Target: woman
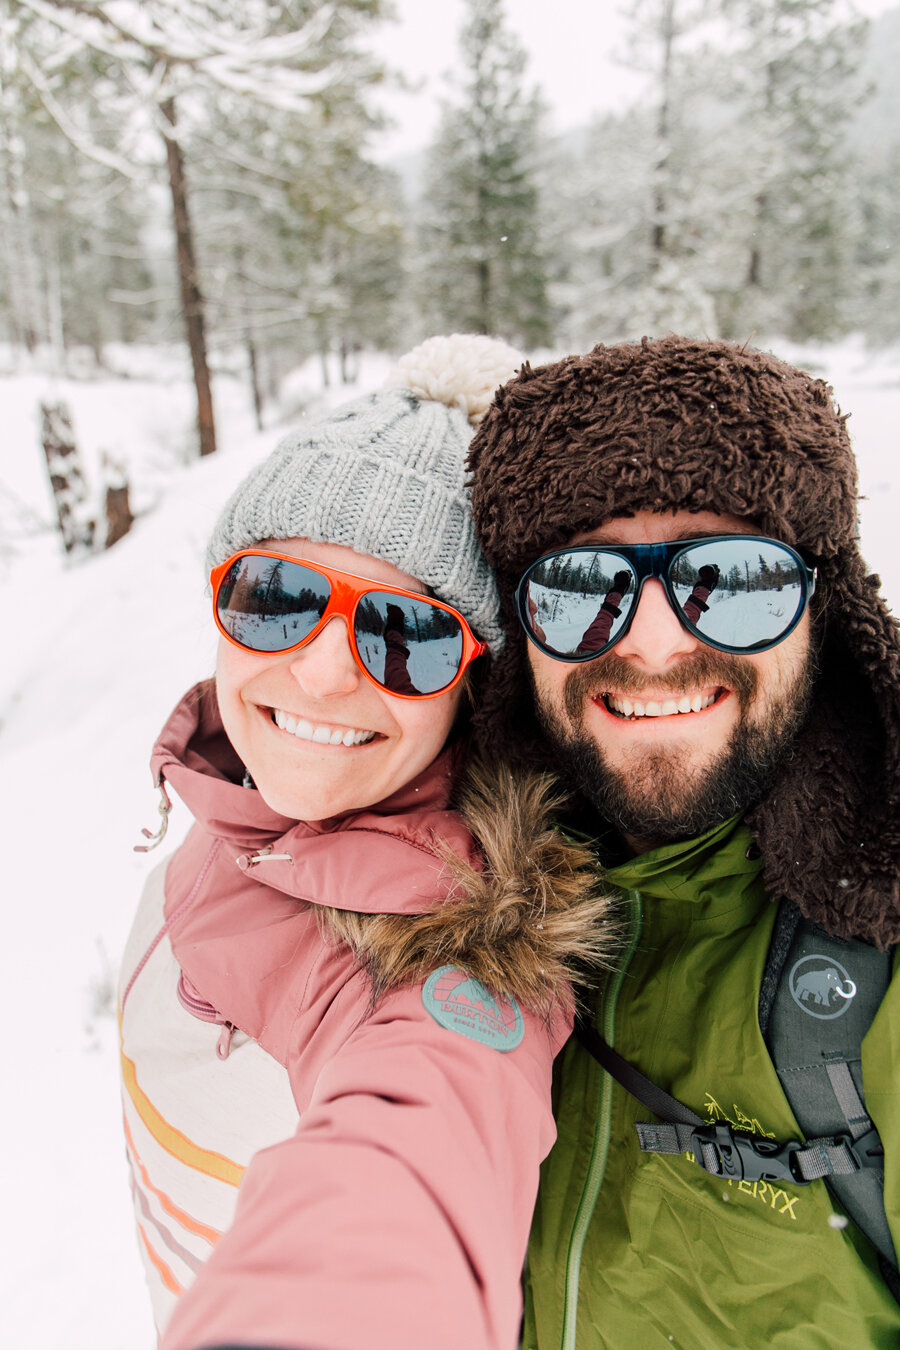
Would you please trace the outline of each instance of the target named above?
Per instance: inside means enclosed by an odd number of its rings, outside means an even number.
[[[570,964],[598,949],[602,906],[574,876],[581,857],[547,828],[543,787],[465,769],[467,709],[477,670],[500,643],[495,586],[474,541],[463,477],[470,424],[515,363],[515,353],[490,339],[457,337],[427,342],[403,360],[392,387],[348,405],[287,439],[238,489],[215,527],[209,550],[215,621],[220,635],[216,677],[193,688],[168,721],[151,758],[157,785],[172,784],[197,819],[186,841],[149,880],[125,955],[121,988],[125,1122],[140,1237],[164,1350],[236,1344],[312,1350],[417,1350],[431,1340],[508,1350],[516,1342],[520,1313],[519,1279],[540,1163],[554,1139],[549,1070],[571,1027]],[[468,793],[467,819],[454,806],[462,788]]]

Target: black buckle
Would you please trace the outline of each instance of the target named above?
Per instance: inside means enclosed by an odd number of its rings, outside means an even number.
[[[874,1126],[856,1140],[845,1134],[835,1137],[835,1144],[844,1144],[859,1169],[874,1168],[884,1170],[884,1148],[877,1130]]]
[[[698,1126],[692,1131],[691,1138],[694,1160],[707,1171],[725,1178],[735,1180],[778,1182],[785,1181],[798,1185],[810,1184],[792,1165],[792,1156],[805,1146],[795,1140],[785,1144],[759,1136],[733,1130],[727,1123],[718,1122],[708,1126]],[[702,1152],[703,1147],[713,1147],[719,1167],[716,1171],[707,1165]]]

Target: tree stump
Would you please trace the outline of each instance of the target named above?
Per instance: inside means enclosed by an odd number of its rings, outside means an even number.
[[[50,482],[54,497],[59,529],[65,553],[69,555],[82,549],[89,550],[94,543],[95,521],[90,512],[87,486],[74,437],[71,416],[67,406],[61,402],[54,404],[41,402],[42,441]]]

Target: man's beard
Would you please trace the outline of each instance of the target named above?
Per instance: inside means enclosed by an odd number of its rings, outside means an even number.
[[[811,652],[788,684],[768,690],[768,705],[757,719],[750,720],[760,684],[758,667],[739,657],[709,649],[695,653],[663,676],[652,679],[655,698],[663,694],[674,698],[702,687],[721,686],[731,689],[739,704],[739,722],[727,743],[706,764],[690,773],[680,747],[633,747],[622,768],[609,766],[599,745],[585,726],[585,707],[591,697],[609,689],[636,698],[651,683],[616,653],[575,667],[564,685],[565,721],[555,709],[543,706],[534,690],[538,720],[564,774],[610,825],[632,838],[655,844],[695,837],[764,798],[793,752],[793,746],[808,714],[815,672]]]

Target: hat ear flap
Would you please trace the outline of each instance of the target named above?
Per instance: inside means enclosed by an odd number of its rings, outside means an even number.
[[[821,634],[817,654],[818,668],[810,717],[772,793],[747,816],[763,852],[765,880],[771,895],[789,895],[807,916],[837,935],[863,937],[883,947],[900,941],[900,877],[896,865],[900,844],[900,628],[880,595],[878,577],[868,575],[857,552],[842,549],[826,568],[819,609],[812,622]]]

